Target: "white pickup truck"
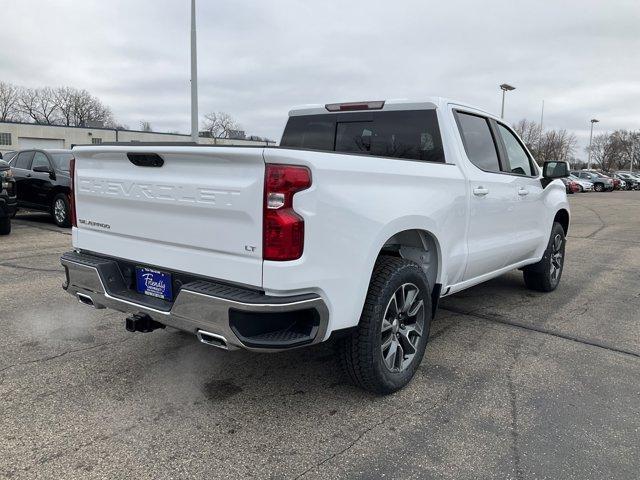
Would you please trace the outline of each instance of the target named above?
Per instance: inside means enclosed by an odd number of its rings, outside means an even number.
[[[241,348],[269,352],[310,345],[337,337],[342,363],[355,384],[379,393],[395,392],[409,382],[422,359],[438,300],[514,269],[523,269],[525,285],[538,291],[554,291],[561,278],[570,211],[563,183],[552,180],[569,175],[566,162],[547,162],[541,172],[529,152],[510,127],[494,115],[461,103],[434,97],[423,102],[389,101],[304,106],[291,111],[279,148],[153,144],[118,144],[75,147],[73,173],[73,250],[61,258],[67,276],[64,288],[85,305],[128,312],[127,330],[144,332],[168,326],[194,333],[201,342],[224,349]]]

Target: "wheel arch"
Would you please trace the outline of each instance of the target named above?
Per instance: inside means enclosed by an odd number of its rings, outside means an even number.
[[[418,228],[400,230],[389,237],[388,237],[380,249],[376,258],[382,255],[393,255],[413,261],[419,265],[423,270],[431,288],[433,290],[441,277],[442,271],[442,258],[441,247],[437,237],[432,231]]]
[[[570,221],[570,215],[567,209],[562,208],[555,213],[554,222],[558,222],[563,228],[566,237],[568,232]]]
[[[48,201],[50,207],[52,206],[54,198],[59,194],[64,194],[68,196],[69,196],[71,191],[70,187],[66,187],[61,185],[57,185],[51,189],[51,192],[49,196]]]

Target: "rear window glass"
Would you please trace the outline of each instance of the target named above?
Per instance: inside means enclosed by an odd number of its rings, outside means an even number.
[[[299,116],[290,117],[283,135],[281,146],[286,147],[350,153],[436,162],[445,162],[441,138],[435,110],[417,110],[415,111],[367,112]]]

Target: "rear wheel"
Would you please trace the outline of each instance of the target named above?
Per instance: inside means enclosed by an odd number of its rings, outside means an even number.
[[[9,217],[3,217],[5,218],[0,218],[0,235],[7,235],[11,233],[11,218]]]
[[[53,201],[52,208],[52,213],[55,223],[60,227],[67,228],[71,226],[70,217],[70,208],[69,201],[67,195],[62,193],[55,196]]]
[[[428,338],[431,315],[431,301],[429,285],[423,270],[415,263],[404,259],[388,256],[381,256],[376,263],[358,327],[351,335],[342,340],[339,345],[341,362],[346,373],[356,385],[376,393],[387,394],[397,391],[407,385],[414,375],[423,357]]]
[[[563,228],[560,223],[554,222],[549,242],[541,261],[533,265],[524,268],[523,273],[526,286],[530,289],[545,292],[549,292],[555,290],[559,284],[563,269],[565,253],[565,233]]]

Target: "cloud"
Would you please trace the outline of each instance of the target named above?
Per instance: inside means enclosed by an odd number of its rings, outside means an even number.
[[[545,99],[545,125],[577,132],[583,146],[588,136],[589,118],[600,118],[599,129],[640,128],[640,62],[636,61],[640,43],[637,27],[640,2],[583,0],[524,2],[459,0],[447,2],[426,2],[422,0],[247,0],[240,3],[232,0],[198,1],[198,37],[200,113],[222,110],[234,115],[249,133],[279,138],[289,108],[298,104],[385,98],[417,98],[434,95],[454,97],[495,112],[500,109],[499,83],[509,82],[518,88],[507,96],[506,119],[512,122],[524,117],[539,120],[541,103]],[[5,46],[0,52],[0,79],[29,86],[66,84],[90,90],[111,105],[118,120],[133,126],[146,119],[156,128],[186,132],[189,128],[189,0],[36,1],[23,0],[4,7],[0,43]]]

